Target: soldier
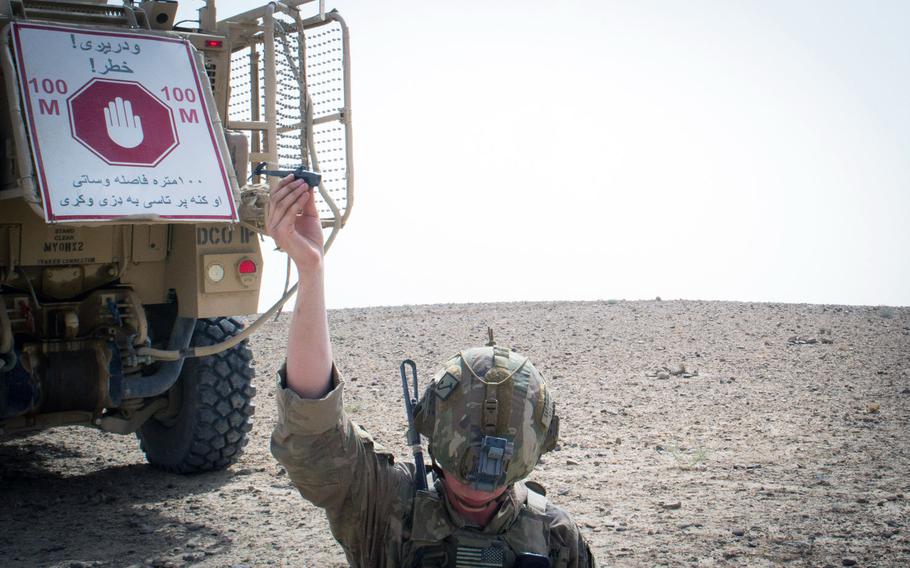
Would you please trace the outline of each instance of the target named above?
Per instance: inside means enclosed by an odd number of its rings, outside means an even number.
[[[555,446],[558,434],[558,418],[544,379],[526,357],[495,346],[467,349],[449,360],[427,388],[415,410],[415,426],[427,438],[437,480],[428,490],[417,490],[414,464],[395,464],[392,456],[344,413],[342,399],[343,382],[334,366],[325,308],[323,276],[323,235],[311,188],[289,175],[272,192],[267,224],[271,237],[296,263],[300,284],[290,327],[286,365],[279,372],[278,423],[272,435],[271,450],[303,496],[326,511],[332,531],[352,566],[446,567],[451,566],[584,567],[596,564],[575,523],[565,511],[548,503],[540,485],[523,482],[542,454]]]

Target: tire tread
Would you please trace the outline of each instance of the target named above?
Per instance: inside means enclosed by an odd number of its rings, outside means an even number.
[[[179,381],[194,380],[198,404],[195,409],[182,409],[181,412],[191,411],[194,415],[188,416],[183,430],[178,432],[176,426],[171,433],[159,423],[151,427],[143,426],[139,433],[140,445],[150,464],[159,469],[182,474],[192,474],[225,469],[237,460],[247,442],[247,433],[253,428],[250,419],[255,410],[252,402],[255,391],[251,384],[255,373],[252,367],[252,355],[247,339],[232,348],[211,356],[197,358],[192,365],[186,365]],[[205,346],[218,343],[240,332],[244,325],[234,318],[223,317],[197,320],[193,338],[193,346]],[[170,444],[168,438],[176,436],[190,437],[186,444]],[[185,450],[179,451],[181,445],[185,446]],[[189,371],[194,377],[185,376]]]

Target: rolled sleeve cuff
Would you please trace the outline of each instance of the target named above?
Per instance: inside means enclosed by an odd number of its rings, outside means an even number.
[[[325,432],[335,427],[340,421],[343,411],[343,387],[344,383],[333,362],[331,373],[331,384],[329,392],[319,399],[308,399],[300,397],[297,393],[287,387],[286,378],[286,363],[278,370],[278,380],[279,390],[277,399],[279,423],[278,428],[294,434],[315,435]]]

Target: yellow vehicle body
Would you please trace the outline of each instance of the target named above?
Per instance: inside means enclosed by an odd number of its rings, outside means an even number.
[[[335,12],[303,16],[310,0],[270,4],[218,22],[212,0],[201,10],[198,28],[175,28],[176,2],[161,0],[111,6],[99,2],[13,0],[0,9],[2,77],[0,124],[5,152],[0,168],[0,439],[55,426],[77,424],[119,433],[138,433],[151,463],[178,472],[204,471],[229,466],[242,448],[252,412],[251,357],[238,315],[256,314],[263,275],[260,242],[270,180],[248,177],[252,165],[265,162],[272,169],[304,167],[319,172],[321,159],[333,164],[322,172],[318,203],[330,245],[347,219],[352,205],[351,136],[347,27]],[[96,104],[88,98],[79,99],[61,79],[40,82],[26,73],[30,61],[54,55],[28,52],[18,43],[20,30],[50,30],[57,37],[71,37],[73,54],[86,51],[96,76],[80,93],[98,81],[105,88],[122,88],[105,74],[127,71],[127,61],[108,57],[122,46],[108,38],[124,38],[122,49],[153,40],[184,46],[199,87],[200,114],[174,107],[173,115],[182,120],[202,118],[212,137],[208,151],[222,167],[224,218],[171,214],[162,209],[171,199],[148,200],[136,213],[109,215],[99,207],[106,186],[139,182],[115,173],[128,170],[111,156],[140,156],[106,111],[125,110],[119,96],[104,107],[108,130],[94,126],[77,104]],[[40,115],[67,113],[73,138],[99,156],[110,177],[74,176],[73,187],[95,182],[93,198],[80,197],[90,215],[59,216],[59,192],[76,191],[51,180],[44,169],[73,156],[47,151],[48,142],[36,133]],[[141,164],[141,178],[177,184],[167,174],[170,154],[156,163]],[[195,93],[154,92],[139,85],[164,104]],[[135,128],[155,117],[142,110],[135,110]],[[159,134],[147,125],[137,146]],[[322,91],[308,87],[308,75],[317,73]],[[79,127],[104,140],[85,143]],[[180,151],[192,161],[193,148],[184,140]],[[60,90],[59,100],[32,100]],[[104,203],[123,203],[113,193]]]

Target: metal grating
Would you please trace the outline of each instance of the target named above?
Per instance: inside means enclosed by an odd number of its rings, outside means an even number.
[[[239,50],[232,53],[231,58],[230,94],[228,105],[228,120],[249,121],[254,119],[252,110],[256,107],[255,103],[250,104],[253,98],[251,91],[255,82],[256,86],[261,88],[262,84],[261,75],[261,66],[262,50],[260,44],[256,44],[252,47]],[[259,69],[259,76],[254,79],[251,70],[251,53]],[[261,114],[264,101],[260,100],[258,108]]]
[[[306,39],[307,71],[309,94],[313,102],[314,119],[330,115],[341,111],[344,107],[343,47],[341,27],[337,22],[332,22],[308,34]]]
[[[303,163],[312,168],[307,150],[303,89],[299,63],[300,37],[291,19],[283,14],[275,13],[276,88],[276,115],[278,126],[277,154],[280,168],[292,169]],[[312,116],[315,121],[341,113],[344,108],[343,38],[341,25],[333,20],[305,30],[305,73],[312,105]],[[258,42],[232,53],[228,110],[228,121],[261,121],[265,115],[265,85],[263,73],[263,45]],[[342,216],[346,214],[348,190],[345,129],[339,120],[331,120],[314,126],[313,137],[319,169],[323,175],[323,187],[331,197]],[[246,132],[252,152],[264,150],[264,134]],[[334,219],[332,211],[321,197],[317,197],[317,207],[323,219]]]

